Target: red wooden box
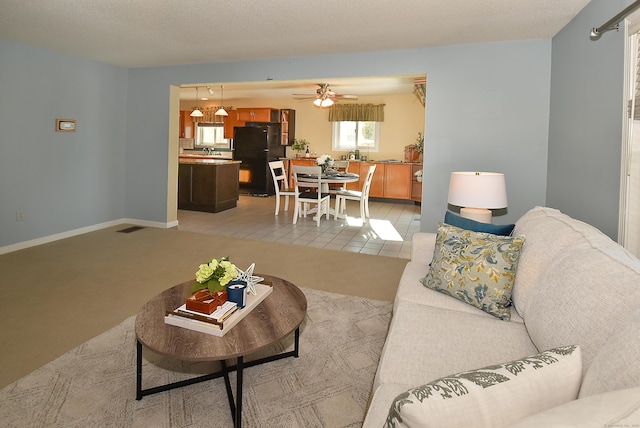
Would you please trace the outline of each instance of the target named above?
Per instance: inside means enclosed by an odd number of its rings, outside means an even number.
[[[216,309],[227,301],[227,291],[217,291],[213,293],[206,289],[204,290],[200,290],[186,299],[186,309],[197,312],[208,314],[213,313]]]

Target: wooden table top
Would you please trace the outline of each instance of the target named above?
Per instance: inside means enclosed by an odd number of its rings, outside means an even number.
[[[297,286],[281,278],[260,274],[255,274],[272,282],[274,288],[271,294],[222,337],[207,334],[163,323],[167,309],[171,311],[182,305],[191,293],[192,280],[177,285],[157,295],[144,305],[136,317],[135,328],[137,339],[146,347],[159,354],[185,361],[218,361],[248,355],[282,339],[292,333],[302,322],[306,316],[307,304],[306,297]]]

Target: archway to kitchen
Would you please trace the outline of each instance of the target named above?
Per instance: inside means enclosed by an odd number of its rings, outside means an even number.
[[[214,82],[192,83],[172,87],[171,92],[168,183],[167,184],[168,216],[177,220],[177,195],[178,155],[180,148],[188,152],[199,149],[193,139],[194,134],[180,135],[180,116],[197,108],[204,111],[216,110],[223,104],[226,110],[234,111],[238,108],[257,108],[292,109],[296,111],[295,137],[305,139],[310,142],[310,150],[318,155],[327,153],[339,159],[342,153],[332,149],[332,124],[328,121],[329,109],[319,108],[313,105],[313,96],[319,86],[314,80],[235,82],[218,83]],[[382,77],[368,77],[341,79],[326,79],[332,90],[342,94],[357,95],[359,99],[340,99],[338,103],[368,103],[385,105],[385,120],[380,129],[380,150],[362,154],[373,160],[404,160],[404,148],[415,143],[419,132],[424,136],[425,121],[424,92],[416,91],[416,78],[425,90],[425,74]],[[286,156],[295,157],[296,153],[290,148],[286,148]],[[308,98],[300,99],[292,94],[309,94]],[[395,89],[388,86],[396,85]]]

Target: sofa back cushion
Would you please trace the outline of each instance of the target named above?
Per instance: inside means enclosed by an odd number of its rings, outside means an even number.
[[[536,288],[540,278],[547,269],[550,263],[567,252],[567,248],[574,244],[581,239],[580,233],[567,225],[568,217],[562,214],[558,210],[542,207],[534,207],[517,221],[513,232],[515,236],[524,235],[527,240],[521,252],[518,275],[516,276],[512,298],[514,307],[521,316],[525,319],[530,302],[530,297],[536,293]]]
[[[593,227],[564,215],[555,210],[536,208],[533,214],[537,217],[544,216],[544,221],[537,218],[531,221],[524,215],[522,226],[513,232],[526,234],[526,243],[522,253],[514,291],[514,299],[517,308],[523,316],[528,333],[538,349],[548,349],[568,343],[576,343],[581,347],[586,380],[590,378],[589,395],[620,387],[627,387],[635,385],[621,385],[621,375],[607,387],[588,372],[592,370],[599,372],[598,379],[602,380],[613,374],[613,370],[607,366],[606,358],[595,358],[616,333],[627,332],[627,341],[638,341],[638,334],[628,327],[640,299],[640,261],[609,238]],[[617,343],[611,343],[606,353],[627,352],[624,348],[615,349],[625,343],[624,338],[617,338]],[[640,365],[634,364],[624,376],[638,380]],[[552,237],[540,230],[554,230],[557,235]],[[523,278],[529,274],[535,278]],[[591,368],[592,361],[598,363]]]

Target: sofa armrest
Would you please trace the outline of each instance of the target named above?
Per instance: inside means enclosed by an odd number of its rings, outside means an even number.
[[[436,233],[417,232],[412,235],[412,242],[411,261],[429,264],[433,258],[433,254],[436,240]]]

